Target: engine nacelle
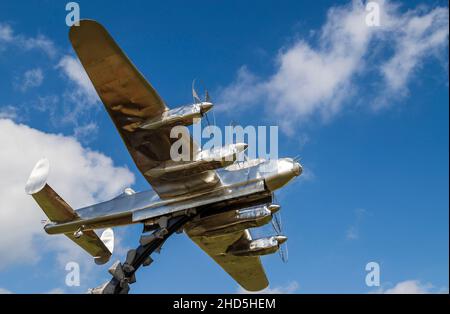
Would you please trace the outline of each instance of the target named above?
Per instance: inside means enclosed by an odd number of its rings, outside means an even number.
[[[259,227],[266,224],[271,221],[273,214],[280,209],[280,205],[270,204],[262,205],[246,208],[236,210],[232,210],[217,214],[207,216],[190,222],[186,228],[190,236],[212,236],[234,232],[251,228]]]
[[[177,125],[183,125],[185,126],[193,124],[193,120],[197,118],[202,118],[204,114],[212,108],[213,104],[209,102],[202,102],[194,104],[180,107],[165,111],[160,117],[153,118],[143,122],[137,127],[148,130],[153,130],[158,129],[164,127],[171,127]]]
[[[166,179],[170,179],[172,176],[176,178],[182,177],[186,177],[200,173],[208,170],[212,170],[228,166],[228,165],[233,164],[239,154],[246,150],[248,145],[244,143],[236,143],[213,149],[200,151],[198,153],[193,161],[174,161],[170,160],[162,162],[157,166],[146,171],[144,175],[154,178],[164,177]]]
[[[287,236],[278,235],[277,236],[273,236],[252,240],[241,239],[237,242],[228,248],[227,253],[238,256],[257,256],[271,254],[277,252],[281,244],[287,241]]]

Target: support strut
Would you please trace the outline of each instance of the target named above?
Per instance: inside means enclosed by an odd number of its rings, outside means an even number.
[[[175,232],[181,229],[181,227],[194,217],[186,214],[185,216],[183,216],[172,218],[167,222],[167,226],[164,228],[159,228],[147,237],[150,237],[148,241],[141,241],[141,244],[135,249],[129,251],[127,255],[126,261],[122,264],[118,261],[112,265],[108,271],[113,277],[111,280],[98,287],[89,290],[88,293],[97,294],[127,294],[129,291],[129,284],[136,282],[135,275],[138,268],[143,265],[146,266],[153,262],[150,256],[154,251],[158,251],[164,242]]]

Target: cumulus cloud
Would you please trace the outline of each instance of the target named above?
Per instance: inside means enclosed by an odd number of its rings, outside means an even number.
[[[268,287],[265,289],[261,291],[255,292],[251,292],[246,290],[241,287],[239,287],[237,292],[241,294],[250,294],[254,293],[261,294],[290,294],[295,293],[299,289],[299,285],[297,281],[293,281],[286,284],[288,285],[282,286]]]
[[[18,111],[16,107],[10,105],[6,106],[0,107],[0,119],[7,119],[16,120],[18,117]]]
[[[81,64],[78,59],[74,57],[66,55],[60,61],[57,68],[60,68],[66,76],[71,81],[80,89],[80,92],[90,103],[94,103],[98,101],[98,96],[86,72]]]
[[[0,141],[2,145],[0,152],[0,172],[2,176],[0,180],[0,227],[2,234],[0,241],[0,269],[15,263],[32,263],[38,261],[41,255],[50,250],[58,250],[61,260],[82,254],[88,256],[64,237],[46,235],[41,224],[41,220],[46,218],[42,211],[24,191],[24,186],[31,170],[38,159],[46,157],[50,160],[51,168],[49,183],[72,207],[77,208],[111,198],[117,195],[126,187],[131,185],[134,181],[134,176],[127,168],[115,166],[110,158],[100,153],[84,148],[75,138],[54,134],[45,133],[8,119],[0,119]]]
[[[80,140],[84,142],[90,142],[96,135],[98,131],[98,126],[95,122],[91,122],[84,125],[75,127],[74,130],[74,136]]]
[[[402,13],[399,6],[390,2],[378,1],[380,10],[380,26],[367,26],[366,21],[367,12],[364,4],[356,0],[348,5],[333,7],[328,10],[326,22],[317,34],[316,42],[299,39],[281,49],[275,61],[275,72],[269,77],[259,77],[244,66],[238,70],[236,80],[221,90],[218,103],[218,109],[225,110],[236,109],[263,104],[270,113],[279,120],[283,131],[290,133],[299,121],[303,122],[311,118],[317,117],[323,121],[327,121],[343,111],[345,107],[355,102],[357,96],[364,98],[364,103],[368,103],[373,110],[388,102],[384,100],[401,91],[404,95],[414,71],[429,57],[437,55],[448,47],[448,8],[438,7],[433,9],[422,7]],[[378,83],[376,101],[362,95],[365,91],[359,82],[373,80],[374,75]]]
[[[388,16],[392,19],[397,18],[390,21],[392,34],[395,38],[395,54],[381,66],[381,71],[385,78],[387,86],[393,91],[398,91],[406,88],[406,85],[413,71],[419,67],[426,56],[436,53],[442,48],[447,46],[448,42],[448,8],[437,8],[427,12],[420,9],[408,12],[400,16]]]
[[[374,293],[393,294],[419,294],[442,293],[448,293],[448,289],[437,289],[430,283],[422,283],[418,280],[408,280],[397,283],[394,287],[385,289],[382,288]]]

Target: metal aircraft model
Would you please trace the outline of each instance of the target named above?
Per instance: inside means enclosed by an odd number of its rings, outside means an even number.
[[[72,26],[69,33],[70,41],[99,96],[116,127],[137,167],[153,189],[137,193],[129,188],[114,199],[76,210],[72,209],[47,183],[50,163],[45,159],[40,160],[33,169],[26,185],[26,192],[33,197],[49,219],[44,228],[48,234],[63,234],[93,256],[96,264],[103,264],[109,261],[114,247],[114,236],[111,227],[142,223],[143,231],[138,249],[129,250],[125,263],[115,262],[109,270],[113,279],[99,287],[90,291],[94,293],[128,293],[129,284],[135,282],[135,271],[141,266],[148,266],[152,261],[150,254],[159,250],[166,239],[174,233],[184,232],[247,291],[258,291],[268,287],[268,281],[259,256],[276,252],[287,239],[282,233],[275,214],[281,207],[273,202],[273,193],[302,172],[302,167],[296,160],[289,158],[272,160],[256,159],[236,162],[236,157],[247,148],[247,144],[239,143],[208,151],[201,151],[190,136],[185,141],[192,151],[190,161],[173,161],[170,157],[171,145],[178,139],[170,138],[170,128],[180,125],[192,125],[194,118],[202,118],[213,105],[208,98],[204,102],[195,96],[194,104],[170,110],[155,90],[134,66],[102,25],[92,20],[81,20],[79,26]],[[272,221],[277,235],[254,239],[249,230],[266,224]],[[106,228],[100,237],[93,230]]]

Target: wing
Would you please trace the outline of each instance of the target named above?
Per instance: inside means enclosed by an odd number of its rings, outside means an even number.
[[[79,26],[72,26],[69,35],[71,43],[105,107],[127,147],[137,167],[161,198],[166,198],[211,188],[219,184],[220,180],[214,171],[206,171],[187,177],[172,175],[168,177],[161,176],[155,177],[148,173],[149,170],[171,160],[170,155],[170,147],[177,139],[170,138],[170,128],[162,128],[155,130],[146,130],[136,127],[145,121],[159,117],[168,109],[164,102],[155,90],[135,67],[102,25],[93,20],[81,20]],[[198,147],[191,138],[185,140],[184,147],[190,147],[192,159],[198,151]]]
[[[210,237],[204,236],[190,236],[187,228],[186,232],[191,239],[203,250],[211,257],[235,280],[245,289],[249,291],[260,291],[268,286],[268,281],[259,257],[257,256],[235,256],[230,254],[226,254],[228,247],[237,241],[246,234],[248,235],[248,231],[246,230],[239,232]]]

